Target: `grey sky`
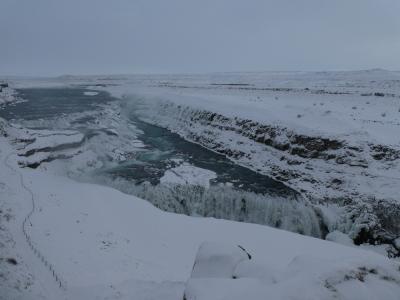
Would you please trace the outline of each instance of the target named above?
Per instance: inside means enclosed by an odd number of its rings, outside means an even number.
[[[42,75],[167,72],[257,71],[266,70],[323,70],[383,68],[400,70],[400,0],[394,0],[224,0],[26,0],[0,0],[0,75]]]

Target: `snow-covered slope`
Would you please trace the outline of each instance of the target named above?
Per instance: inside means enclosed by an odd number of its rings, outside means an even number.
[[[226,221],[209,218],[194,218],[160,211],[145,201],[103,186],[75,182],[67,178],[45,171],[18,168],[15,147],[11,144],[12,138],[1,136],[0,141],[0,152],[1,256],[0,298],[5,299],[182,299],[186,283],[190,276],[198,247],[204,241],[241,245],[252,255],[252,265],[241,273],[243,277],[232,283],[221,280],[189,282],[187,288],[194,293],[200,292],[204,299],[228,299],[233,291],[236,298],[258,299],[272,294],[275,299],[365,299],[366,294],[371,299],[396,299],[400,293],[400,273],[399,264],[375,253],[291,233],[264,226]],[[36,251],[32,251],[22,231],[22,222],[32,209],[32,203],[35,207],[26,225],[26,231]],[[263,278],[263,272],[273,272],[276,280],[272,282]],[[52,269],[57,274],[59,281],[53,276]],[[17,264],[10,263],[10,258],[15,259]]]

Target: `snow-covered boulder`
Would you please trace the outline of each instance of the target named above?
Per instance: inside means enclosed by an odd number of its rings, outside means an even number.
[[[279,270],[270,265],[268,265],[252,260],[246,260],[248,261],[243,261],[238,264],[235,268],[233,278],[237,279],[252,278],[257,278],[261,280],[266,283],[277,283],[277,274],[279,274]]]
[[[303,254],[293,258],[283,270],[274,270],[256,261],[243,261],[238,264],[235,273],[242,276],[235,279],[221,278],[192,278],[187,282],[184,295],[184,300],[240,300],[283,299],[287,300],[320,299],[386,299],[398,300],[400,293],[400,271],[398,263],[390,261],[383,257],[371,255],[367,261],[365,257],[347,256],[332,258],[322,258],[317,255]]]
[[[196,256],[194,265],[191,276],[186,285],[184,296],[184,300],[199,299],[221,299],[227,296],[226,291],[229,291],[233,295],[235,291],[239,292],[249,285],[250,280],[239,281],[234,279],[236,277],[235,270],[239,264],[250,261],[251,256],[243,247],[234,245],[210,242],[203,242],[199,248]]]
[[[204,242],[200,247],[197,254],[191,276],[191,278],[233,278],[236,266],[241,262],[249,260],[251,257],[241,246],[237,246],[210,242]]]

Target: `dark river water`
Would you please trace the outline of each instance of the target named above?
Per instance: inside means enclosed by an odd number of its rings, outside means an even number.
[[[144,132],[139,137],[147,147],[147,151],[139,154],[136,159],[139,164],[134,162],[126,164],[121,168],[114,169],[113,173],[127,178],[131,177],[137,179],[158,183],[158,176],[153,173],[156,169],[156,173],[163,174],[170,164],[164,162],[169,162],[173,159],[181,159],[196,167],[213,171],[217,174],[217,178],[211,180],[211,184],[225,183],[229,182],[236,188],[257,193],[262,193],[286,195],[290,194],[295,195],[293,191],[281,183],[267,176],[262,175],[232,162],[224,156],[209,150],[197,144],[189,142],[182,138],[177,134],[171,132],[163,128],[143,122],[133,116],[131,118],[136,127]],[[148,174],[143,166],[143,162],[149,167],[148,170],[154,170]],[[138,165],[142,172],[135,172]]]
[[[100,90],[96,96],[88,96],[83,93],[89,90],[81,88],[31,88],[27,89],[21,89],[17,91],[20,98],[28,100],[14,105],[9,105],[2,109],[0,109],[0,117],[1,117],[7,120],[14,119],[21,119],[30,120],[52,118],[57,116],[85,111],[94,109],[96,105],[105,103],[116,100],[107,93]]]
[[[137,118],[134,109],[121,116],[143,132],[137,136],[146,146],[132,158],[113,166],[99,169],[96,173],[111,179],[101,182],[115,187],[125,192],[133,194],[148,200],[161,209],[181,213],[222,218],[269,225],[314,236],[321,236],[317,218],[313,209],[303,203],[300,196],[293,190],[269,177],[235,164],[224,156],[204,148],[199,145],[185,140],[178,135],[160,127],[144,122]],[[122,101],[111,96],[106,92],[100,92],[96,95],[90,96],[83,94],[90,90],[79,88],[35,88],[18,90],[19,96],[27,101],[7,106],[0,109],[0,117],[10,120],[32,120],[54,118],[80,112],[103,109],[99,104],[103,105],[113,101]],[[196,167],[209,170],[215,172],[217,177],[211,180],[209,189],[201,189],[182,186],[174,188],[164,186],[160,184],[160,179],[169,168],[174,167],[174,162],[178,159]],[[76,129],[85,131],[84,125],[90,120],[90,116],[83,120],[75,120],[70,124],[79,123],[77,127],[63,129]],[[124,185],[112,183],[116,179],[122,179]],[[90,143],[89,137],[86,143]]]

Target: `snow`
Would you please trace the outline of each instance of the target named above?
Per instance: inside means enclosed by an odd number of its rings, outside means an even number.
[[[164,174],[160,179],[161,184],[188,184],[202,186],[209,189],[210,184],[210,180],[211,180],[217,177],[216,173],[212,171],[200,168],[186,164],[182,164],[182,165],[166,170]]]
[[[130,99],[136,103],[137,99],[141,99],[140,116],[147,121],[165,127],[192,141],[194,136],[208,138],[202,145],[211,148],[216,144],[223,148],[245,153],[244,157],[235,160],[253,169],[260,169],[269,174],[274,168],[289,169],[303,176],[290,179],[289,184],[299,190],[304,189],[311,195],[323,197],[336,192],[334,188],[329,188],[331,181],[342,176],[345,182],[339,188],[341,194],[360,193],[392,198],[398,188],[400,175],[397,167],[391,165],[385,160],[373,160],[369,153],[369,145],[384,145],[399,150],[400,144],[397,133],[400,129],[400,117],[398,100],[394,98],[381,99],[377,97],[370,100],[372,104],[366,105],[362,96],[308,95],[297,94],[280,97],[278,101],[268,96],[261,102],[252,103],[250,96],[239,91],[231,95],[213,95],[222,92],[210,90],[203,91],[186,89],[174,92],[152,89],[146,92],[134,92]],[[275,143],[284,144],[290,143],[288,136],[294,134],[342,141],[350,147],[364,149],[349,156],[341,149],[327,153],[343,158],[344,163],[338,163],[334,160],[308,159],[255,142],[236,132],[230,132],[230,128],[236,129],[234,125],[236,118],[253,121],[276,128],[282,132],[274,138]],[[200,121],[190,121],[202,112],[211,112],[220,114],[229,119],[226,124],[217,123],[206,125]],[[317,186],[301,179],[309,176],[324,183]],[[391,112],[391,116],[386,115],[385,119],[376,112],[380,109]],[[285,160],[297,160],[300,164],[288,165]],[[355,112],[350,108],[355,105],[364,106]],[[297,118],[295,114],[301,114],[302,118]],[[306,169],[307,164],[312,172]],[[246,155],[252,157],[247,160]],[[281,156],[287,158],[282,161]],[[342,172],[351,176],[342,175]],[[329,115],[324,113],[330,111]],[[367,170],[363,168],[366,164]]]
[[[25,274],[31,274],[31,284],[25,289],[11,289],[11,282],[1,282],[7,286],[5,297],[25,299],[35,298],[52,299],[139,299],[182,299],[184,289],[194,295],[203,294],[205,298],[197,297],[196,299],[241,299],[244,294],[247,299],[258,299],[263,295],[271,295],[275,299],[288,299],[295,296],[301,299],[329,299],[337,295],[339,299],[356,299],[366,295],[373,299],[396,299],[400,291],[400,275],[398,263],[377,254],[264,226],[205,218],[194,218],[160,211],[145,201],[104,186],[76,182],[45,170],[18,169],[13,149],[6,138],[0,136],[0,179],[3,187],[0,191],[1,204],[13,217],[8,221],[2,221],[2,226],[11,234],[13,241],[5,244],[8,254],[14,242],[13,254],[18,256],[20,270],[12,274],[19,281],[25,282]],[[239,269],[236,274],[246,277],[237,279],[207,279],[202,283],[201,279],[189,279],[199,246],[205,241],[230,245],[241,245],[250,253],[256,265]],[[33,192],[36,209],[31,218],[29,233],[34,243],[66,282],[67,291],[60,290],[47,270],[31,252],[22,236],[21,223],[31,204],[27,192],[21,188],[17,173],[22,174],[24,183]],[[268,271],[263,266],[276,270],[278,283],[271,287],[271,280],[260,280]],[[216,249],[231,256],[232,246]],[[15,172],[4,165],[6,160],[17,171]],[[363,272],[359,269],[374,270]],[[362,276],[362,281],[356,276]]]
[[[58,78],[59,82],[66,84],[88,83],[90,89],[105,90],[137,107],[138,99],[146,104],[140,107],[142,119],[167,128],[192,141],[200,137],[200,144],[211,149],[218,145],[217,151],[229,150],[245,154],[241,157],[231,157],[235,162],[281,180],[285,180],[288,185],[312,198],[341,198],[345,197],[361,199],[375,198],[396,202],[400,175],[398,161],[377,160],[370,157],[376,153],[370,147],[382,145],[399,151],[400,141],[397,137],[400,121],[399,105],[400,87],[399,83],[400,73],[381,70],[368,70],[355,72],[278,72],[256,73],[227,73],[196,75],[148,75],[81,77]],[[255,142],[244,135],[233,132],[229,128],[239,131],[244,130],[234,126],[236,118],[245,119],[276,128],[278,133],[274,139],[274,143],[283,144],[290,142],[290,135],[296,134],[308,137],[319,137],[343,142],[346,148],[325,152],[327,156],[337,156],[333,159],[310,159]],[[194,122],[190,119],[206,111],[221,114],[229,119],[228,123],[216,122],[206,126],[201,119]],[[384,97],[376,96],[375,93],[383,93]],[[252,131],[242,131],[248,135]],[[247,84],[235,86],[230,84]],[[101,87],[94,84],[101,83]]]
[[[318,207],[321,203],[335,208],[320,209],[328,215],[322,217],[329,223],[329,229],[342,231],[356,239],[363,227],[370,235],[384,239],[399,237],[399,230],[385,227],[386,221],[382,220],[383,215],[393,223],[397,220],[399,211],[400,153],[400,141],[398,133],[400,129],[400,72],[380,70],[367,70],[354,72],[300,72],[226,73],[195,75],[163,75],[115,77],[109,81],[115,84],[101,88],[126,102],[127,107],[144,121],[166,128],[186,139],[229,157],[234,162],[283,182],[300,193]]]
[[[349,236],[339,231],[336,230],[331,232],[324,238],[329,241],[335,242],[340,244],[350,246],[354,246],[354,244],[353,240],[349,238]]]
[[[34,133],[31,133],[33,138],[35,139],[32,143],[28,144],[23,150],[23,152],[27,153],[35,151],[40,152],[38,151],[43,151],[46,149],[59,147],[65,145],[74,144],[78,144],[82,142],[84,138],[84,134],[77,132],[73,132],[69,131],[63,132],[52,132],[51,134],[47,135],[38,131]]]
[[[120,192],[109,187],[74,181],[58,170],[55,164],[47,164],[38,169],[20,168],[18,153],[82,141],[82,136],[72,128],[68,139],[57,137],[57,131],[24,132],[25,128],[7,127],[0,120],[0,135],[7,131],[8,137],[0,136],[0,299],[182,299],[184,294],[189,299],[293,299],[397,299],[400,292],[400,263],[386,257],[388,245],[374,246],[370,245],[352,246],[348,237],[335,229],[348,233],[370,225],[368,212],[374,209],[360,200],[370,197],[391,201],[398,201],[399,160],[375,160],[370,157],[370,144],[387,146],[398,151],[400,73],[375,70],[366,72],[215,74],[191,76],[179,75],[71,77],[15,80],[13,87],[70,85],[86,83],[90,89],[107,90],[133,107],[141,100],[140,112],[142,118],[170,129],[189,139],[194,136],[206,137],[231,149],[251,154],[251,159],[237,158],[236,162],[268,174],[277,168],[297,172],[300,177],[286,181],[290,186],[321,199],[350,196],[360,202],[362,206],[341,206],[336,203],[321,203],[317,205],[331,232],[325,241],[265,226],[162,212],[146,201]],[[361,158],[367,160],[367,167],[353,166],[311,158],[302,158],[265,145],[260,145],[233,130],[219,130],[234,125],[235,118],[257,122],[311,137],[321,137],[343,141],[362,150],[361,154],[349,151],[357,156],[351,163]],[[107,145],[106,154],[113,153],[112,159],[124,160],[129,150],[138,151],[144,146],[134,137],[139,133],[120,121],[112,106],[98,116],[96,129],[108,129],[112,135],[96,135],[96,143]],[[161,181],[179,183],[182,177],[195,184],[207,186],[215,174],[189,165],[181,165],[167,172]],[[93,160],[100,155],[96,146],[82,145],[81,153],[71,150],[73,157],[65,163],[68,171],[102,166],[106,162]],[[21,230],[22,222],[32,208],[29,190],[33,195],[35,210],[26,229],[32,241],[65,282],[66,290],[60,289],[49,270],[30,249]],[[189,119],[205,111],[219,113],[229,120],[208,125],[202,120]],[[205,264],[200,273],[193,268],[200,245],[207,246],[200,251],[200,257]],[[251,260],[241,259],[236,245],[242,245],[252,256]],[[248,83],[248,87],[212,85],[216,83]],[[45,152],[38,152],[29,157],[33,161],[44,160]],[[332,180],[339,178],[343,181],[341,188],[329,188]],[[23,150],[25,144],[16,140],[36,136]],[[281,133],[275,140],[280,143],[287,141],[287,136]],[[230,266],[231,278],[227,278],[225,270],[216,267]],[[209,273],[218,274],[223,271],[223,278],[205,277]],[[17,258],[16,267],[6,261],[9,257]],[[215,251],[223,261],[210,259]],[[69,124],[68,118],[60,118],[59,123]],[[289,158],[302,164],[286,164]],[[123,145],[114,142],[113,138],[123,140]],[[384,97],[376,96],[375,92],[384,93]],[[398,238],[393,242],[398,246]]]
[[[7,104],[11,104],[16,101],[17,101],[17,97],[15,95],[15,90],[10,87],[5,87],[1,88],[0,86],[0,108],[1,110],[1,106]]]
[[[296,129],[307,134],[311,132],[315,134],[344,137],[350,134],[353,139],[367,134],[370,140],[378,140],[384,143],[399,145],[400,139],[392,140],[393,134],[398,127],[399,115],[398,95],[400,87],[397,81],[400,77],[400,72],[378,71],[355,74],[350,72],[338,73],[333,72],[325,74],[319,73],[277,73],[211,74],[192,76],[179,75],[173,76],[168,75],[162,76],[142,77],[137,76],[127,80],[119,80],[120,86],[110,86],[106,88],[116,96],[136,95],[141,97],[161,99],[183,105],[189,105],[197,109],[211,110],[229,117],[239,117],[261,122],[273,123]],[[241,81],[252,85],[247,87],[215,85],[215,81],[230,83]],[[386,94],[391,94],[386,97],[378,97],[373,94],[382,91]],[[168,80],[168,84],[161,84],[163,79]],[[361,96],[368,92],[373,93],[370,96]],[[385,118],[380,114],[387,112]],[[298,119],[297,115],[303,116]]]
[[[98,92],[92,91],[86,91],[85,90],[84,95],[89,96],[94,96],[98,95]]]
[[[233,274],[234,278],[257,278],[270,283],[276,283],[279,275],[279,270],[275,269],[270,265],[264,264],[258,262],[253,259],[253,260],[244,261],[237,265],[235,269]]]
[[[213,278],[189,279],[185,291],[185,296],[187,300],[232,299],[263,299],[267,296],[272,299],[380,299],[398,299],[397,291],[391,289],[397,284],[393,280],[396,275],[394,269],[388,272],[384,271],[380,267],[353,259],[346,258],[342,261],[335,261],[328,259],[322,259],[306,254],[294,258],[282,272],[276,272],[274,277],[265,275],[274,270],[268,266],[264,266],[265,270],[260,277],[260,270],[256,273],[249,273],[244,276],[231,279],[223,278]],[[382,277],[391,279],[382,281]],[[250,264],[247,260],[244,264]]]
[[[200,246],[195,259],[193,269],[191,274],[191,278],[233,278],[235,268],[243,261],[249,260],[247,253],[236,245],[229,245],[218,243],[203,242]]]

